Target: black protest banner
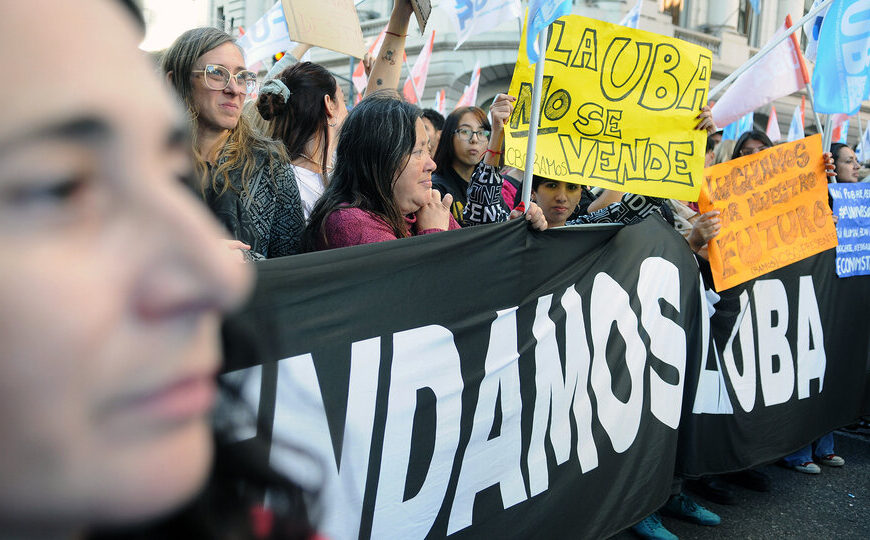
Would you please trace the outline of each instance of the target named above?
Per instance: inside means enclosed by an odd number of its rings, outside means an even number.
[[[838,278],[835,273],[835,250],[828,250],[722,292],[709,323],[711,332],[698,366],[687,368],[698,376],[688,381],[680,439],[679,472],[689,476],[740,470],[774,460],[793,452],[835,428],[851,423],[858,415],[870,412],[870,280],[865,277]]]
[[[723,292],[710,320],[703,310],[697,268],[683,240],[655,216],[636,226],[573,227],[532,234],[519,222],[258,262],[259,286],[250,305],[226,325],[227,371],[245,382],[241,392],[257,409],[261,425],[255,436],[239,443],[316,493],[310,513],[329,537],[596,537],[609,535],[645,517],[667,499],[674,470],[688,476],[742,469],[779,458],[869,410],[870,277],[835,278],[832,251],[824,252]]]
[[[259,286],[249,307],[227,325],[228,372],[247,381],[241,392],[257,409],[263,425],[255,437],[239,443],[253,449],[267,447],[262,457],[300,483],[319,489],[310,511],[323,532],[333,538],[512,537],[604,537],[640,520],[665,502],[670,490],[676,447],[687,360],[701,354],[698,269],[683,239],[657,217],[635,227],[566,228],[533,234],[517,222],[259,262]]]

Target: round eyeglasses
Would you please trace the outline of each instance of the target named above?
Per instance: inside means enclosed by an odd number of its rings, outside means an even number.
[[[472,142],[474,136],[478,136],[479,140],[486,141],[489,139],[491,132],[488,130],[473,131],[473,130],[466,128],[462,128],[455,130],[455,133],[459,135],[461,139],[467,140],[468,142]]]
[[[205,85],[209,89],[221,91],[228,87],[231,79],[234,78],[237,86],[243,94],[251,94],[257,92],[257,74],[251,71],[243,70],[233,75],[226,67],[219,65],[209,64],[200,70],[193,70],[193,73],[202,73]]]

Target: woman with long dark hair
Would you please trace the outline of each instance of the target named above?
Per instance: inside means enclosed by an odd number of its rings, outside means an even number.
[[[841,143],[833,143],[830,149],[834,159],[836,178],[837,183],[854,183],[859,181],[857,173],[861,168],[854,151],[848,145]]]
[[[305,250],[327,249],[400,238],[458,228],[458,224],[449,214],[450,195],[440,198],[431,188],[431,174],[435,167],[428,153],[428,141],[419,108],[404,102],[395,92],[383,92],[367,97],[354,108],[346,119],[338,141],[336,164],[330,184],[314,208],[304,236]]]

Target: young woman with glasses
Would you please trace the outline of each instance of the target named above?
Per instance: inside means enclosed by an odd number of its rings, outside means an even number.
[[[451,207],[451,214],[460,224],[464,224],[463,211],[467,201],[466,193],[474,171],[484,157],[490,140],[492,127],[487,119],[486,113],[478,107],[464,107],[455,110],[446,118],[434,158],[436,170],[432,177],[433,188],[437,190],[443,195],[451,194],[453,201]]]
[[[186,106],[191,119],[195,160],[197,173],[194,187],[201,192],[208,205],[237,242],[228,244],[233,247],[245,244],[249,258],[269,258],[297,254],[304,221],[299,191],[283,146],[252,129],[242,110],[245,98],[257,90],[256,74],[246,69],[242,52],[231,36],[219,29],[203,27],[184,32],[164,53],[161,64],[164,73]]]

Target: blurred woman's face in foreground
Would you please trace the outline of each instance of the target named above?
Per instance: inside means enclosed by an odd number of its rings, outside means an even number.
[[[26,88],[10,93],[0,104],[0,294],[0,531],[65,529],[143,519],[171,509],[193,495],[205,479],[211,457],[211,436],[207,415],[215,396],[214,378],[220,359],[218,336],[220,313],[241,302],[250,284],[249,272],[219,246],[220,230],[178,180],[191,169],[180,116],[145,56],[136,49],[137,32],[131,19],[114,1],[94,0],[71,2],[39,1],[10,3],[0,21],[0,43],[7,52],[6,68],[27,81]]]

